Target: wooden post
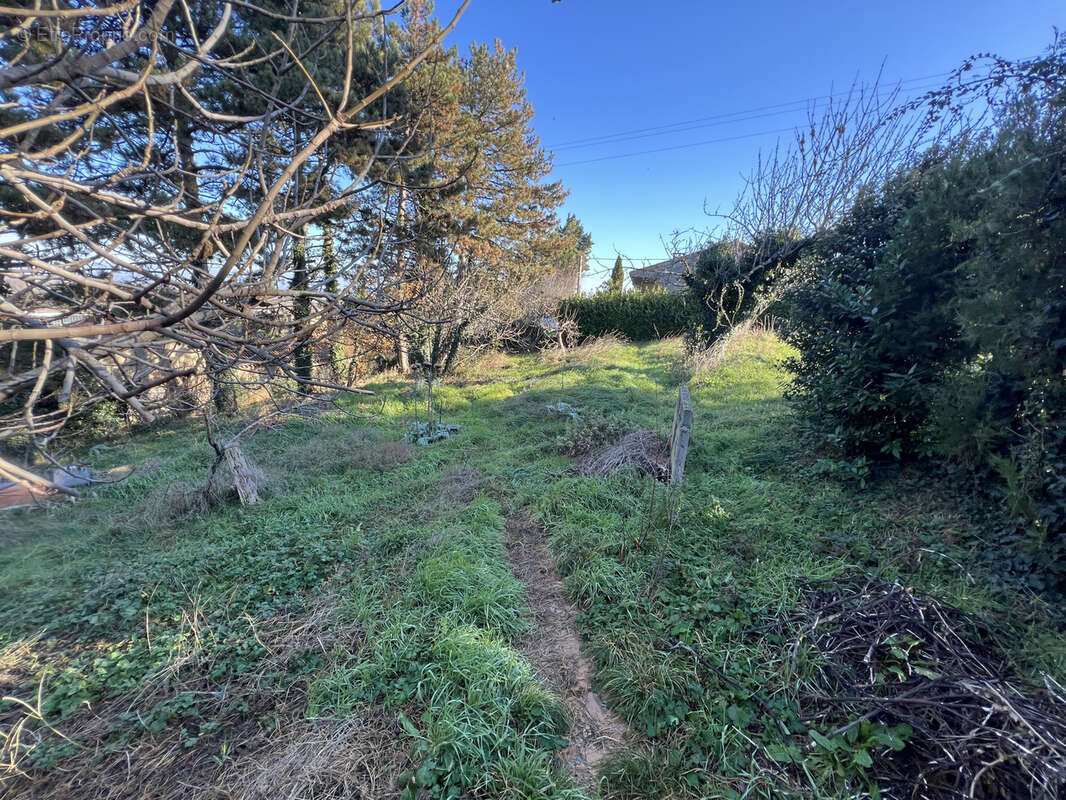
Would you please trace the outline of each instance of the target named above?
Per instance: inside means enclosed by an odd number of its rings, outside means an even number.
[[[670,485],[676,485],[682,482],[689,444],[693,420],[693,411],[688,387],[683,385],[679,387],[679,393],[676,407],[670,446]]]

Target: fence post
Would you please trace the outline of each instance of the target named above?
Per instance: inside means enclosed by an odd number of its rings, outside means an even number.
[[[679,390],[670,445],[670,485],[680,484],[683,478],[693,420],[693,411],[688,386],[681,385]]]

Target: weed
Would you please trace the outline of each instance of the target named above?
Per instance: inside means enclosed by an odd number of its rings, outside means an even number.
[[[584,417],[574,417],[566,432],[556,439],[557,452],[574,457],[586,455],[606,445],[616,443],[627,431],[625,423],[616,418],[597,415]]]

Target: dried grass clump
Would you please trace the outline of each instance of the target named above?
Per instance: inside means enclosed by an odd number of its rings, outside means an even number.
[[[156,530],[174,523],[202,518],[214,510],[236,500],[238,493],[231,467],[224,456],[218,455],[209,468],[204,482],[199,484],[184,481],[162,484],[146,494],[143,508],[128,515],[115,516],[111,528],[117,532],[133,533]],[[242,458],[241,479],[244,490],[258,496],[267,485],[272,482],[260,468]]]
[[[509,365],[511,358],[508,354],[500,350],[492,349],[469,353],[466,358],[460,361],[455,370],[456,377],[460,379],[462,385],[470,385],[470,383],[495,376]]]
[[[731,328],[704,350],[687,354],[683,360],[684,367],[695,377],[717,370],[733,354],[755,352],[758,348],[753,345],[754,341],[774,332],[774,321],[770,320],[748,320]]]
[[[846,576],[830,586],[810,586],[806,593],[806,609],[793,645],[793,667],[802,641],[808,643],[823,663],[814,690],[803,702],[819,709],[814,717],[833,719],[843,709],[853,718],[829,734],[829,739],[843,734],[866,719],[891,725],[907,724],[913,731],[902,751],[885,754],[873,766],[886,796],[940,798],[1059,798],[1066,792],[1066,692],[1048,676],[1038,685],[1014,673],[987,623],[912,590],[861,576]]]
[[[231,479],[221,477],[216,471],[215,476],[200,484],[183,481],[158,486],[145,495],[143,507],[128,514],[113,517],[111,527],[114,532],[129,533],[153,532],[179,522],[201,518],[230,501],[236,494]]]
[[[58,723],[58,730],[45,725],[33,702],[0,711],[0,737],[11,744],[5,749],[0,742],[0,797],[40,800],[63,798],[94,800],[215,800],[219,798],[353,798],[394,796],[388,779],[406,766],[406,746],[392,716],[383,711],[346,721],[308,721],[303,718],[307,698],[302,684],[277,681],[295,655],[312,650],[327,658],[338,646],[357,650],[366,634],[358,624],[340,623],[334,615],[341,599],[328,590],[312,600],[310,607],[260,619],[234,612],[233,625],[248,625],[248,633],[267,651],[258,668],[227,681],[223,692],[212,674],[218,656],[226,652],[207,645],[196,613],[187,618],[189,634],[186,648],[127,694],[94,703]],[[173,721],[154,735],[140,730],[128,719],[131,711],[141,713],[182,695],[196,697],[196,720]],[[45,740],[56,746],[62,738],[77,744],[57,769],[43,769],[24,758]],[[112,744],[117,731],[125,731],[133,736],[117,751]],[[11,739],[10,732],[21,732],[21,742]],[[199,736],[191,745],[189,735]]]
[[[378,433],[369,429],[344,429],[316,432],[296,440],[282,452],[271,472],[271,483],[290,488],[321,475],[339,475],[350,470],[367,469],[385,472],[407,462],[413,457],[414,449],[409,443],[400,441],[381,441]]]
[[[322,426],[311,431],[303,431],[287,445],[278,460],[279,466],[289,473],[316,475],[326,472],[342,473],[346,467],[345,461],[354,453],[370,450],[380,439],[379,433],[367,428],[351,428],[336,426]]]
[[[579,346],[566,350],[556,348],[543,353],[542,358],[551,363],[556,363],[574,361],[582,361],[606,355],[615,348],[629,344],[629,340],[622,333],[613,332],[586,338]]]
[[[160,497],[151,497],[145,509],[145,516],[165,522],[201,517],[223,504],[232,490],[232,484],[216,478],[199,485],[180,483],[163,487]]]
[[[395,779],[409,764],[407,749],[400,744],[404,735],[393,717],[374,709],[359,717],[342,720],[304,720],[277,735],[270,746],[264,748],[248,763],[224,777],[222,784],[227,796],[240,800],[328,800],[399,797]]]
[[[352,451],[347,461],[347,467],[352,468],[367,468],[382,471],[387,471],[411,460],[416,450],[410,443],[403,441],[390,441],[376,444],[372,446],[365,446]]]
[[[640,430],[625,435],[619,443],[593,452],[580,463],[579,472],[584,475],[604,477],[612,475],[630,466],[635,467],[643,474],[652,476],[659,480],[666,480],[669,476],[669,442],[655,430]]]

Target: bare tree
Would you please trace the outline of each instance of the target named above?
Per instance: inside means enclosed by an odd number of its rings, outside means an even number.
[[[407,3],[380,10],[353,0],[324,0],[320,3],[160,0],[152,5],[135,2],[2,9],[6,30],[0,37],[0,361],[0,444],[24,441],[43,450],[71,418],[104,401],[117,401],[146,423],[175,407],[171,383],[259,386],[296,391],[335,384],[313,373],[306,357],[311,341],[325,340],[351,323],[373,329],[382,316],[406,308],[383,277],[371,275],[396,226],[376,204],[375,165],[399,151],[381,152],[398,118],[387,116],[387,95],[405,82],[454,27],[470,0],[419,49],[369,85],[354,58],[362,41]],[[326,220],[349,214],[358,209],[365,234],[358,247],[313,276],[306,267],[285,286],[280,278]],[[359,159],[333,158],[332,142],[360,135],[365,146]],[[48,483],[2,459],[0,476],[26,484]],[[193,390],[181,399],[188,410],[208,400]],[[361,290],[369,281],[378,284],[374,294]]]
[[[694,236],[692,232],[676,236],[672,248],[676,255],[692,253],[694,249],[708,251],[701,259],[701,298],[715,316],[717,329],[730,327],[771,305],[778,293],[767,290],[754,306],[749,294],[762,284],[766,288],[768,274],[795,261],[815,240],[818,235],[832,227],[852,205],[863,188],[876,185],[911,160],[922,137],[921,119],[901,112],[900,88],[886,89],[878,81],[868,88],[856,83],[843,95],[830,95],[821,104],[811,103],[805,125],[798,126],[790,142],[776,144],[770,151],[759,153],[730,210],[710,212],[720,223],[713,236]]]

